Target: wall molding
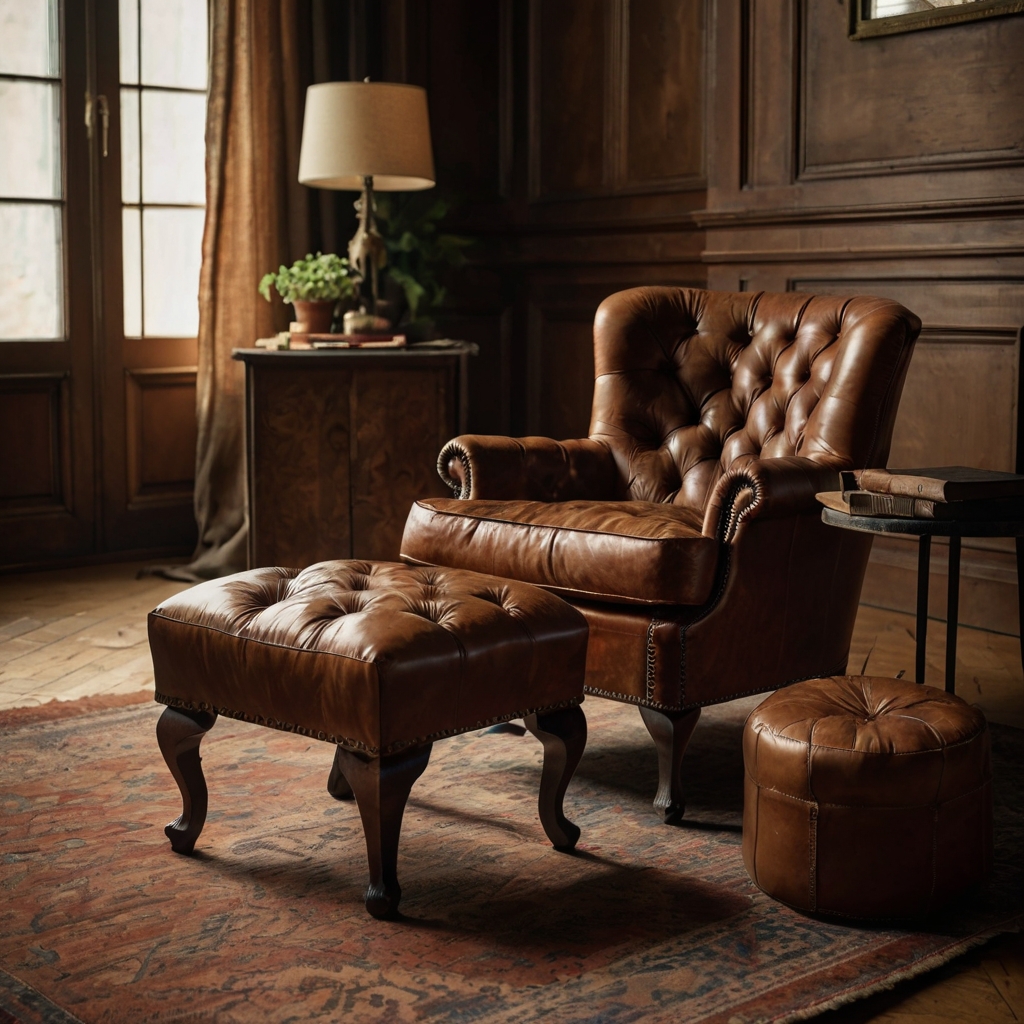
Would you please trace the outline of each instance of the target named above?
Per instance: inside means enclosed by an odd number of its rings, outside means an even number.
[[[768,226],[846,222],[880,222],[896,220],[955,220],[1011,217],[1024,215],[1024,195],[1005,197],[986,197],[863,205],[844,205],[804,207],[770,207],[750,209],[710,208],[694,211],[692,218],[697,227],[704,229],[756,226]]]
[[[987,151],[978,151],[967,154],[960,152],[933,154],[921,157],[890,158],[815,165],[808,164],[802,143],[800,168],[797,178],[800,182],[914,173],[942,170],[974,170],[1024,166],[1024,146]]]
[[[196,385],[197,366],[125,369],[125,445],[127,492],[127,508],[133,510],[192,504],[194,481],[171,481],[154,485],[144,480],[143,406],[146,392],[163,389],[188,387],[194,390]]]
[[[541,120],[542,102],[542,5],[540,0],[531,0],[529,7],[527,134],[528,155],[527,198],[530,204],[585,202],[601,198],[657,195],[706,189],[708,149],[706,116],[701,118],[701,173],[637,180],[629,179],[628,155],[629,137],[630,0],[608,0],[604,6],[603,108],[602,112],[603,150],[602,182],[600,186],[576,191],[548,192],[544,190]],[[703,95],[708,95],[708,31],[710,13],[706,1],[703,16],[705,28],[702,55],[704,72]]]
[[[809,0],[795,0],[798,5],[799,45],[796,49],[794,62],[798,85],[798,101],[795,106],[794,127],[796,147],[796,179],[798,183],[842,179],[896,175],[936,171],[979,170],[1024,166],[1024,143],[994,150],[954,151],[917,156],[871,159],[813,164],[809,162],[807,154],[809,95],[810,85],[808,70],[809,64],[807,47],[810,36],[807,25]]]
[[[701,255],[702,262],[709,264],[749,263],[792,263],[881,260],[924,259],[953,259],[963,257],[1018,257],[1024,255],[1024,242],[1010,245],[994,244],[935,245],[822,249],[811,248],[767,250],[706,250]]]
[[[50,493],[0,498],[0,518],[61,514],[73,514],[71,451],[71,422],[70,399],[71,377],[69,371],[0,374],[0,394],[32,393],[45,396],[48,403],[49,455]]]
[[[935,325],[923,325],[920,333],[919,342],[930,344],[991,345],[1013,346],[1017,344],[1019,330],[1008,327],[982,327]]]

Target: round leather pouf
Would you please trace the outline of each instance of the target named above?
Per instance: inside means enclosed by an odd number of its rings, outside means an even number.
[[[891,678],[847,676],[813,679],[776,691],[751,713],[744,728],[745,793],[742,854],[751,877],[764,892],[801,911],[862,919],[903,918],[925,915],[959,892],[983,880],[990,870],[993,846],[990,741],[985,718],[979,710],[938,689]]]

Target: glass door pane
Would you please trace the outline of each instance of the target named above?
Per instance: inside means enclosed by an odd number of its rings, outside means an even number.
[[[0,203],[0,236],[5,242],[0,248],[0,340],[49,340],[62,338],[64,333],[61,209],[59,205]]]
[[[127,337],[194,337],[198,330],[198,287],[205,205],[205,137],[207,62],[207,0],[119,0],[120,44],[124,300],[125,333]]]
[[[0,0],[0,74],[23,75],[50,78],[59,76],[59,24],[56,0]]]
[[[56,0],[0,0],[0,135],[4,149],[0,165],[0,321],[0,341],[52,340],[65,337],[63,261],[63,185],[61,177],[61,91],[59,51],[59,12]]]

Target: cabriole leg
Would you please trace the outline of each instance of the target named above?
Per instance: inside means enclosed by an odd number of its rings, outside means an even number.
[[[684,711],[663,711],[640,705],[639,709],[642,718],[656,746],[659,766],[659,786],[654,802],[655,809],[661,813],[666,824],[678,824],[684,815],[685,805],[681,775],[681,765],[684,753],[702,711],[699,707]]]
[[[327,784],[328,793],[337,800],[348,800],[354,797],[353,791],[347,780],[341,767],[342,747],[337,747],[333,764]]]
[[[574,848],[580,836],[580,829],[566,818],[563,812],[563,801],[566,790],[583,754],[587,737],[587,725],[585,716],[578,704],[568,708],[525,717],[524,722],[528,730],[543,743],[544,757],[538,803],[539,815],[546,834],[556,849],[566,852]]]
[[[181,792],[183,808],[181,815],[164,828],[174,852],[191,853],[203,828],[207,814],[208,791],[202,770],[199,749],[203,736],[215,725],[217,714],[210,712],[202,712],[166,707],[158,722],[156,731],[159,746],[166,763]]]
[[[367,911],[376,918],[386,918],[395,916],[401,896],[401,890],[397,877],[397,855],[403,814],[411,788],[428,764],[432,745],[430,743],[374,759],[338,746],[335,764],[353,790],[363,825],[368,857],[370,880],[364,899]]]

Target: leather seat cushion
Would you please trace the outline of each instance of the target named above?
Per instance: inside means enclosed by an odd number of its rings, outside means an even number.
[[[710,596],[718,563],[719,545],[715,539],[703,536],[701,514],[684,506],[636,501],[578,501],[559,502],[426,499],[414,503],[406,524],[401,551],[403,559],[423,564],[455,566],[539,585],[570,597],[617,603],[681,605],[702,605]]]
[[[582,700],[588,626],[581,614],[554,595],[529,585],[463,571],[367,561],[330,561],[303,569],[263,568],[204,583],[170,598],[149,615],[149,631],[158,701],[218,713],[305,734],[372,754],[388,754],[406,746]]]
[[[752,878],[763,890],[800,910],[861,918],[908,917],[924,914],[987,875],[992,861],[992,807],[989,733],[983,714],[957,697],[931,687],[889,678],[842,676],[805,681],[776,692],[751,713],[744,728],[743,747],[746,773],[743,837],[744,859]]]

